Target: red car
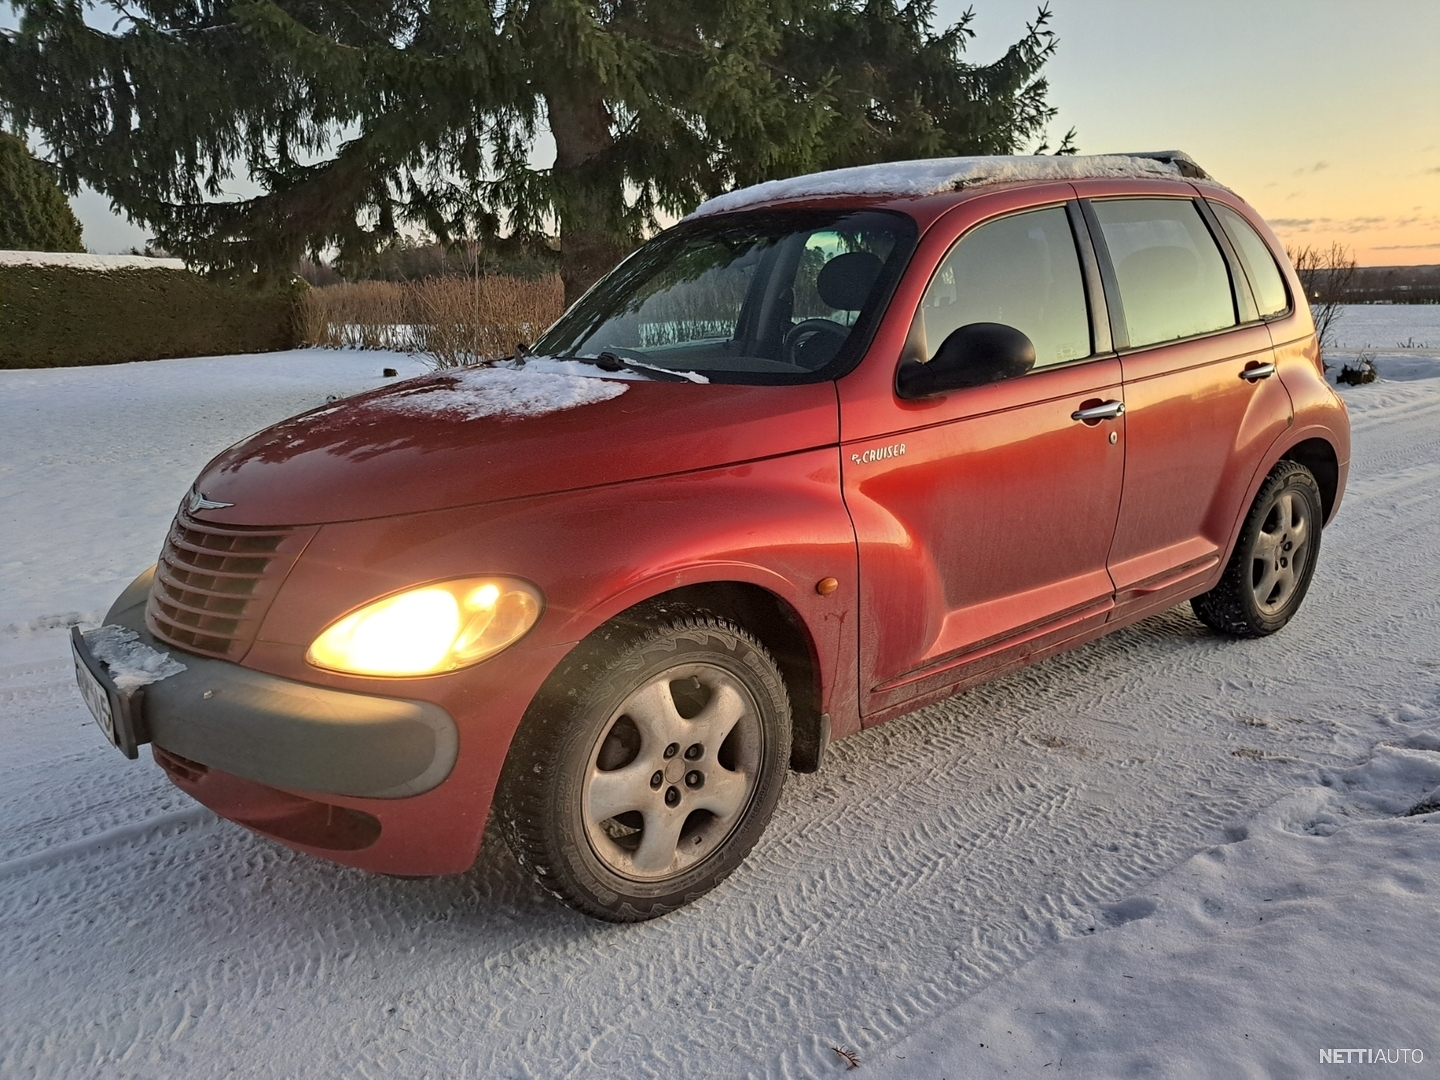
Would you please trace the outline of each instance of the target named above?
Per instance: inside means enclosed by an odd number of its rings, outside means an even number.
[[[526,355],[494,365],[414,379],[294,417],[228,449],[206,467],[176,517],[158,562],[119,597],[101,630],[72,635],[81,689],[113,740],[132,757],[145,741],[175,784],[221,815],[300,850],[368,870],[406,876],[461,873],[473,864],[489,814],[542,886],[576,908],[611,921],[653,918],[704,893],[737,867],[767,824],[788,770],[819,769],[827,743],[1186,601],[1219,633],[1268,635],[1296,614],[1346,483],[1348,415],[1324,379],[1310,312],[1279,242],[1252,209],[1179,153],[1115,157],[952,159],[850,169],[764,185],[718,198],[641,247],[569,310]]]

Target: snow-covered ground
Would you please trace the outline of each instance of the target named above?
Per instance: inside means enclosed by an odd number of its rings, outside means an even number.
[[[847,1068],[834,1046],[859,1056],[858,1077],[1370,1076],[1369,1052],[1389,1053],[1397,1076],[1440,1076],[1440,813],[1406,814],[1440,792],[1440,351],[1389,348],[1408,339],[1437,346],[1433,307],[1347,310],[1342,343],[1375,346],[1383,382],[1344,390],[1356,430],[1351,487],[1303,611],[1284,633],[1253,643],[1213,638],[1182,607],[1024,672],[837,744],[820,775],[791,777],[771,827],[741,871],[695,905],[653,923],[619,928],[580,918],[535,889],[496,839],[468,875],[428,882],[377,878],[293,854],[195,807],[146,759],[129,763],[104,742],[73,686],[63,626],[95,616],[154,555],[175,505],[206,458],[260,424],[380,382],[382,365],[415,373],[419,363],[393,354],[310,352],[0,374],[0,904],[0,1076],[337,1077],[837,1076]],[[1355,340],[1345,324],[1358,311],[1373,331]]]

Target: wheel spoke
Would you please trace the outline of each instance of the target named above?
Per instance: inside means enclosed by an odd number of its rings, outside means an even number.
[[[692,808],[707,810],[722,819],[730,818],[742,809],[750,788],[749,778],[745,774],[718,767],[707,773],[704,789],[690,799]]]
[[[1293,564],[1282,568],[1275,573],[1275,584],[1277,588],[1272,591],[1277,604],[1287,600],[1295,586],[1295,574]],[[1267,594],[1266,601],[1268,602],[1269,594]]]
[[[1308,540],[1308,520],[1303,515],[1290,526],[1289,533],[1294,549],[1298,551]]]
[[[1254,587],[1254,593],[1258,601],[1262,604],[1268,604],[1270,596],[1275,586],[1277,575],[1277,569],[1272,558],[1265,558],[1264,563],[1264,571],[1259,582]]]
[[[625,704],[624,713],[630,717],[640,731],[643,742],[642,756],[657,752],[659,748],[678,738],[685,722],[677,710],[670,689],[668,679],[661,678],[653,681],[640,689]]]
[[[745,713],[747,704],[741,693],[732,685],[723,681],[715,689],[705,708],[690,721],[692,737],[708,746],[718,749]]]
[[[644,812],[644,826],[639,846],[633,856],[634,867],[645,873],[657,874],[668,869],[674,861],[685,814],[651,807]]]
[[[1295,521],[1294,497],[1292,493],[1287,492],[1278,497],[1276,504],[1279,520],[1279,531],[1285,531],[1292,527]]]
[[[649,785],[649,779],[653,770],[649,763],[639,760],[611,772],[594,770],[589,781],[589,813],[591,820],[597,823],[627,811],[641,809],[654,803],[654,794]]]
[[[1256,558],[1272,558],[1280,543],[1282,534],[1278,532],[1272,533],[1262,531],[1257,535],[1254,547],[1254,554]]]

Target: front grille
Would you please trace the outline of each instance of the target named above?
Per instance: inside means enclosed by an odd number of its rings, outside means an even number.
[[[147,628],[157,638],[189,651],[232,660],[239,660],[249,648],[280,585],[315,530],[221,525],[196,520],[182,507],[173,522],[160,556],[146,611]]]

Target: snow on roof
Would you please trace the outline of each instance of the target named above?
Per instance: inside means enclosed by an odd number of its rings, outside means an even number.
[[[723,194],[702,204],[689,217],[706,216],[782,200],[836,196],[866,196],[917,197],[981,185],[1025,181],[1145,177],[1172,179],[1209,177],[1188,155],[1179,151],[1079,156],[982,156],[927,159],[860,166],[771,181]]]
[[[175,258],[157,258],[128,255],[97,255],[82,253],[45,252],[21,250],[0,250],[0,266],[56,266],[95,271],[105,271],[121,269],[164,269],[182,270],[186,267],[182,260]]]

